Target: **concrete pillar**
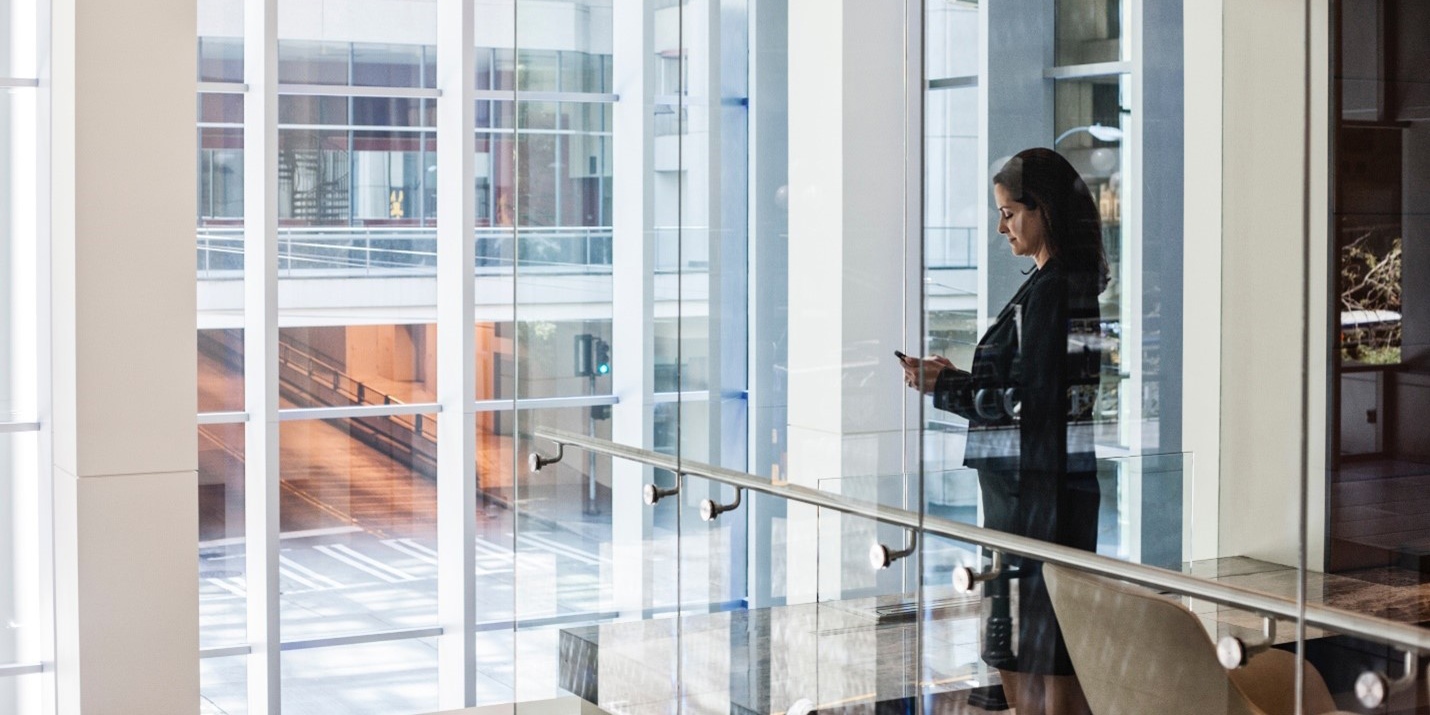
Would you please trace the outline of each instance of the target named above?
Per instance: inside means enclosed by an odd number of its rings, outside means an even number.
[[[192,712],[198,701],[198,653],[194,238],[194,186],[195,4],[181,0],[140,0],[119,4],[95,0],[58,0],[52,3],[52,58],[40,85],[48,90],[53,120],[51,151],[52,295],[53,471],[55,503],[56,674],[58,712]]]

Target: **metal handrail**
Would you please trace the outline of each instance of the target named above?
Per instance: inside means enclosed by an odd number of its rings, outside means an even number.
[[[1128,562],[1057,544],[897,508],[879,506],[799,485],[773,482],[751,474],[662,454],[589,436],[544,427],[535,429],[533,435],[560,444],[641,463],[686,476],[695,476],[784,499],[920,531],[1179,594],[1293,622],[1303,619],[1307,625],[1354,635],[1402,649],[1419,652],[1430,651],[1430,630],[1324,605],[1298,604],[1295,600],[1146,565]]]

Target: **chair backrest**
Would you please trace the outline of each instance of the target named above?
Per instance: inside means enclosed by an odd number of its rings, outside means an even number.
[[[1149,590],[1052,564],[1043,564],[1045,581],[1079,681],[1096,715],[1132,715],[1190,713],[1209,715],[1265,715],[1232,681],[1218,660],[1207,632],[1194,614],[1180,604]]]

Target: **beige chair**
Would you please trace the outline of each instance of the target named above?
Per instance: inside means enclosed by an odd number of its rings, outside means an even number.
[[[1095,715],[1293,715],[1295,654],[1271,648],[1253,657],[1246,667],[1229,672],[1220,665],[1211,638],[1197,617],[1181,604],[1144,588],[1045,563],[1044,576],[1077,676]],[[1322,677],[1308,664],[1305,670],[1305,713],[1315,715],[1334,712],[1336,708]]]

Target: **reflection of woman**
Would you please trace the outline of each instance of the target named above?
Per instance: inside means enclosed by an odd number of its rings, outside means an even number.
[[[964,465],[978,470],[987,527],[1089,550],[1095,550],[1099,493],[1090,431],[1091,405],[1100,369],[1098,296],[1108,279],[1098,211],[1083,180],[1064,158],[1048,149],[1028,149],[1009,160],[993,179],[1000,233],[1006,236],[1014,255],[1031,257],[1037,265],[982,337],[967,372],[941,357],[903,359],[906,383],[933,395],[936,407],[958,413],[970,421]],[[1062,714],[1087,712],[1041,576],[1041,563],[1024,560],[1020,566],[1016,672],[1003,671],[1005,691],[1020,715],[1047,712]]]

